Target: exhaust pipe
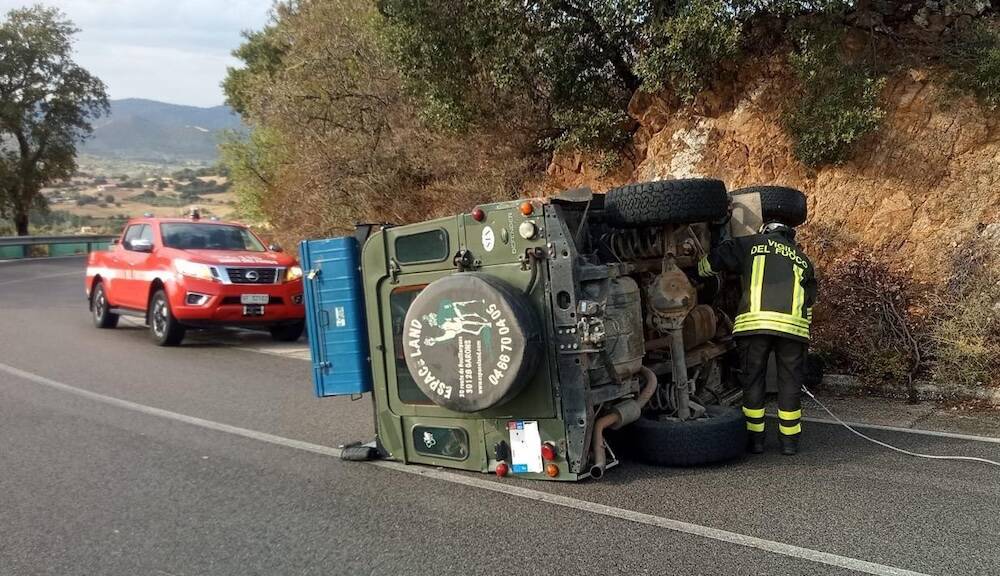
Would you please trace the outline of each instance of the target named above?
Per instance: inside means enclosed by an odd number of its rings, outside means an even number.
[[[636,398],[615,405],[610,413],[598,418],[594,425],[592,441],[593,463],[589,473],[593,479],[599,479],[603,477],[606,466],[606,452],[604,446],[604,431],[608,428],[616,430],[635,421],[639,418],[642,409],[649,401],[657,389],[657,376],[648,368],[642,365],[640,372],[645,382]]]

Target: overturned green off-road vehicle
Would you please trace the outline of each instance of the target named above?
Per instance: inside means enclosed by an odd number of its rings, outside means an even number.
[[[403,226],[359,226],[356,237],[306,241],[301,247],[306,279],[305,293],[316,390],[320,396],[372,393],[377,431],[375,449],[381,457],[399,461],[556,480],[600,479],[621,453],[657,465],[695,465],[740,457],[746,447],[745,426],[738,406],[741,394],[734,377],[732,317],[737,301],[736,279],[698,277],[698,263],[709,249],[726,238],[754,233],[764,219],[799,225],[806,217],[805,196],[793,189],[766,186],[728,192],[720,180],[665,180],[616,188],[603,195],[578,188],[555,197],[477,206],[466,214]]]

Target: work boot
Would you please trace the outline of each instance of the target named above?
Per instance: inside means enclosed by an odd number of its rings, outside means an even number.
[[[765,446],[765,436],[763,432],[750,432],[748,440],[748,451],[753,454],[760,454],[764,452]]]
[[[799,437],[796,433],[796,435],[781,435],[781,455],[788,456],[796,455],[798,451]]]

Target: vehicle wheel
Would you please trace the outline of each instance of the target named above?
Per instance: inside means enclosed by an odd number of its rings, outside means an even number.
[[[119,315],[110,312],[110,306],[108,302],[105,290],[102,283],[98,282],[93,289],[91,300],[91,309],[95,326],[102,329],[111,329],[117,326],[119,319]]]
[[[304,330],[304,323],[298,321],[298,323],[274,326],[270,327],[269,330],[273,340],[280,342],[295,342],[301,337]]]
[[[731,407],[707,406],[705,417],[690,421],[659,420],[644,416],[628,427],[628,439],[632,453],[637,459],[650,464],[668,466],[693,466],[734,459],[744,455],[747,441],[745,421],[741,411]]]
[[[756,193],[760,195],[762,215],[765,222],[778,221],[790,226],[798,226],[804,223],[807,217],[807,205],[806,198],[803,192],[793,188],[777,186],[753,186],[732,191],[733,195]]]
[[[182,341],[185,335],[185,329],[172,314],[165,291],[160,289],[152,297],[149,309],[149,323],[151,334],[155,343],[160,346],[176,346]]]
[[[634,184],[608,190],[605,199],[605,213],[613,225],[624,227],[659,226],[664,225],[716,221],[724,219],[728,215],[729,197],[723,182],[711,179],[682,179]]]

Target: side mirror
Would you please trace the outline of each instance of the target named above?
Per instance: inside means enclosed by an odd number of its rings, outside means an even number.
[[[131,241],[128,247],[130,250],[138,252],[151,253],[153,250],[153,244],[150,240],[144,239],[136,239]]]
[[[111,245],[118,245],[120,242],[120,238],[116,237],[111,240]]]
[[[268,251],[275,252],[279,252],[277,253],[283,252],[283,248],[279,245],[275,243],[271,243],[273,244],[268,245]]]

